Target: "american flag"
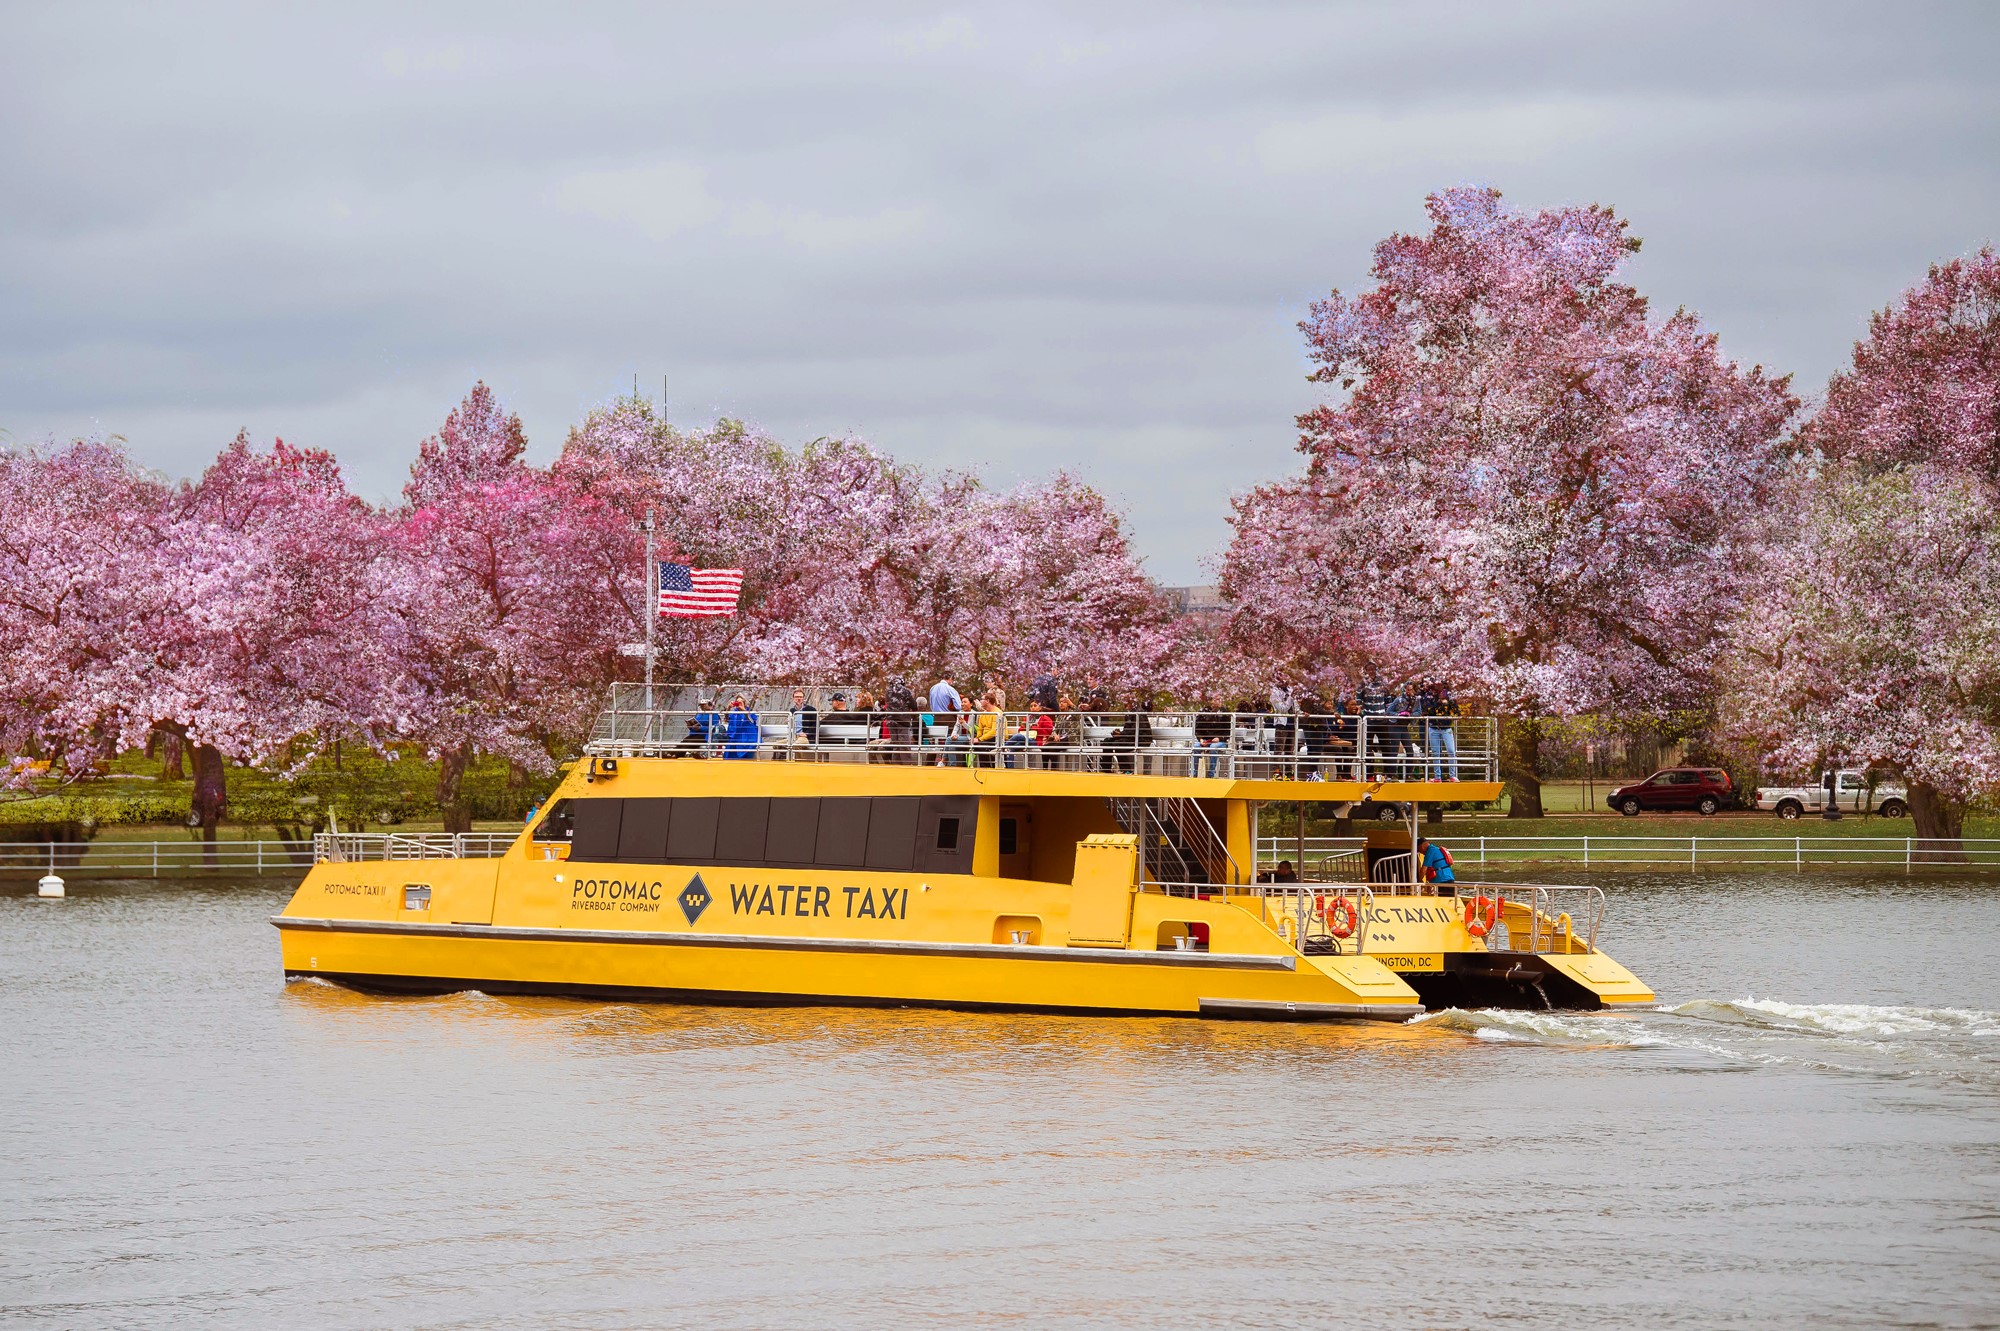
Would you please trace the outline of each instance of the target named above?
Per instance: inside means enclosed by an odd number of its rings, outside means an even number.
[[[679,563],[662,563],[659,567],[659,613],[664,616],[697,617],[734,615],[740,596],[743,573],[741,569],[696,569]]]

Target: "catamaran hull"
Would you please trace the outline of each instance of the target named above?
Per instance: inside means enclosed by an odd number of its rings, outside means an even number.
[[[1189,951],[1141,952],[1026,946],[672,935],[576,937],[583,932],[444,925],[398,926],[278,916],[287,979],[317,978],[367,992],[432,994],[464,991],[700,1004],[915,1007],[1278,1020],[1406,1021],[1424,1012],[1401,982],[1367,958],[1302,959],[1280,955],[1229,955]],[[1363,996],[1367,985],[1384,991],[1381,1002]],[[1345,963],[1330,973],[1321,960]]]

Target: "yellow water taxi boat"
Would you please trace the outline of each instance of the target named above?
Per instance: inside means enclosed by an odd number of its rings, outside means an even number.
[[[1431,1007],[1616,1008],[1651,1003],[1654,993],[1596,946],[1605,903],[1598,888],[1420,883],[1413,847],[1422,804],[1497,798],[1495,725],[1489,718],[1424,719],[1453,729],[1449,760],[1411,742],[1411,719],[1343,718],[1342,729],[1299,717],[1234,715],[1213,724],[1170,714],[1097,714],[1054,734],[1036,731],[1036,714],[1006,714],[961,735],[929,715],[823,713],[801,724],[787,711],[753,709],[732,726],[699,701],[620,686],[591,743],[533,822],[514,837],[322,834],[314,865],[276,924],[287,978],[316,977],[369,991],[544,994],[707,1003],[863,1004],[1280,1019],[1407,1019]],[[1282,868],[1256,838],[1262,809],[1305,802],[1358,805],[1394,816],[1349,851]]]

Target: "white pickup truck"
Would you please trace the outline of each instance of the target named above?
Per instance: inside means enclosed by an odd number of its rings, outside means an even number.
[[[1796,820],[1808,814],[1819,814],[1825,810],[1829,795],[1835,795],[1837,808],[1844,813],[1876,813],[1886,817],[1899,818],[1908,813],[1907,790],[1901,785],[1875,784],[1871,790],[1865,771],[1847,769],[1823,774],[1819,784],[1799,787],[1759,787],[1755,792],[1755,808],[1773,812],[1782,820]]]

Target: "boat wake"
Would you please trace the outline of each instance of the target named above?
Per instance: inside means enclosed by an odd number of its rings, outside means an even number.
[[[1665,1042],[1627,1015],[1539,1012],[1489,1009],[1471,1010],[1451,1008],[1412,1019],[1411,1025],[1462,1033],[1484,1041],[1534,1043],[1567,1046],[1609,1048],[1638,1048]]]
[[[1466,1035],[1483,1041],[1581,1049],[1624,1049],[1687,1054],[1702,1068],[1798,1067],[1840,1074],[1897,1079],[1939,1080],[1989,1088],[2000,1087],[2000,1013],[1962,1008],[1851,1004],[1800,1004],[1748,997],[1732,1001],[1703,999],[1642,1013],[1568,1013],[1449,1009],[1415,1019],[1411,1025]]]

